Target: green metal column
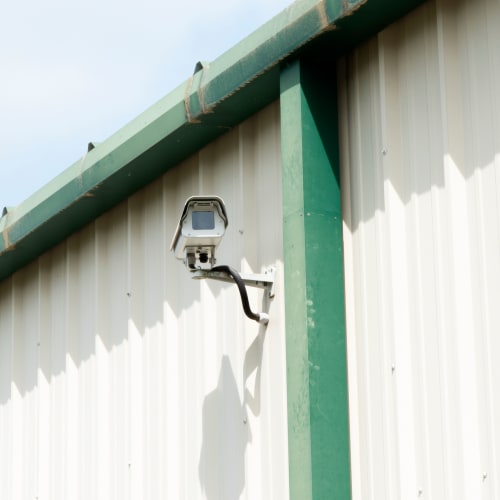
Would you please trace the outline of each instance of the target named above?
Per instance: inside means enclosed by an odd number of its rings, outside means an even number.
[[[281,116],[286,320],[290,494],[291,500],[346,500],[351,497],[349,443],[343,257],[341,201],[340,197],[336,79],[334,68],[317,68],[302,61],[296,61],[281,72]]]

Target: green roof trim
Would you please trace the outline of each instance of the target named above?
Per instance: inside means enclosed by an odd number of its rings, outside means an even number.
[[[4,279],[156,178],[249,116],[280,96],[280,66],[298,53],[333,61],[337,54],[380,29],[424,0],[299,0],[210,64],[197,64],[195,74],[168,95],[105,141],[97,145],[78,161],[27,200],[0,217],[0,280]]]

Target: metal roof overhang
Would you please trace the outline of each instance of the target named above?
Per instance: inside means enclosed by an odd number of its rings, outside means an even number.
[[[333,64],[337,56],[381,29],[424,1],[419,0],[299,0],[210,64],[197,64],[195,74],[167,96],[91,151],[20,205],[7,211],[0,219],[0,280],[4,279],[61,241],[225,132],[279,97],[280,67],[289,60],[300,55],[323,64]]]

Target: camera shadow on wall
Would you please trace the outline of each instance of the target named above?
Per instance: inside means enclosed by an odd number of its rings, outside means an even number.
[[[203,439],[199,464],[199,477],[201,486],[207,500],[239,500],[245,486],[245,456],[247,444],[251,442],[252,438],[249,420],[247,416],[247,407],[257,417],[260,412],[260,378],[265,328],[261,327],[259,333],[247,351],[245,357],[243,369],[243,382],[244,392],[242,401],[230,359],[226,354],[222,357],[217,386],[205,397],[202,412],[202,433]],[[254,385],[252,389],[247,388],[246,383],[255,371]]]

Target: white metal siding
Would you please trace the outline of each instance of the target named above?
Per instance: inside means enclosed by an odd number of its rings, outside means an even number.
[[[0,499],[208,499],[280,499],[288,497],[287,435],[282,252],[279,106],[275,103],[230,132],[0,285]],[[267,330],[244,316],[236,286],[224,283],[192,280],[183,265],[167,250],[186,197],[196,194],[217,194],[225,198],[229,219],[228,231],[218,250],[218,261],[249,272],[261,272],[269,265],[277,266],[276,298],[269,304],[270,321]],[[249,290],[253,309],[267,307],[261,290]]]
[[[438,0],[427,3],[350,54],[340,65],[343,200],[345,217],[345,247],[353,484],[354,499],[500,499],[500,300],[500,118],[500,3],[495,0]]]

